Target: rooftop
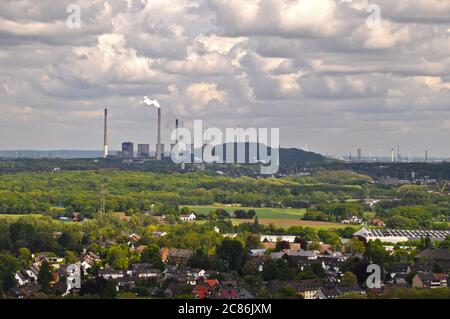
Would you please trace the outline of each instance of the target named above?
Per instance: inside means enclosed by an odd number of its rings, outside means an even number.
[[[409,240],[419,240],[428,237],[433,240],[445,240],[446,237],[450,236],[450,231],[446,230],[405,230],[383,229],[369,229],[363,228],[353,234],[355,236],[362,237],[368,240],[373,240],[378,239],[383,240],[392,239],[396,238],[402,240],[402,239]]]
[[[427,248],[416,255],[416,258],[421,259],[428,259],[441,260],[450,261],[450,250],[446,249],[437,249]]]

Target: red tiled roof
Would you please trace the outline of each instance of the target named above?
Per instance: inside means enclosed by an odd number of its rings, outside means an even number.
[[[441,281],[446,280],[447,278],[447,276],[445,274],[441,273],[434,273],[435,278]]]
[[[205,286],[201,285],[199,285],[195,287],[193,293],[195,295],[200,299],[202,299],[206,298],[206,297],[209,292],[209,288]]]
[[[219,281],[216,279],[208,279],[210,280],[206,280],[207,285],[210,287],[214,287],[219,284]]]

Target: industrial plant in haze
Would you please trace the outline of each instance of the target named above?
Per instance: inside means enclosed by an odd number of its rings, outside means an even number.
[[[384,163],[405,163],[420,162],[441,161],[441,159],[436,159],[430,160],[428,156],[428,150],[425,150],[424,157],[419,157],[413,158],[411,152],[408,153],[408,156],[404,157],[400,151],[400,144],[397,144],[397,148],[392,147],[390,150],[390,156],[382,156],[380,153],[377,157],[371,154],[364,155],[362,148],[358,148],[356,152],[356,157],[351,153],[343,159],[347,162],[354,163],[373,163],[377,162]]]
[[[150,158],[150,144],[138,144],[137,152],[135,155],[134,143],[128,141],[122,143],[121,151],[118,151],[116,156],[109,155],[108,150],[108,110],[106,107],[104,110],[104,127],[103,138],[104,136],[103,154],[104,158],[112,158],[117,157],[122,159],[145,158]],[[164,156],[164,144],[161,143],[161,106],[157,100],[152,100],[145,96],[144,99],[143,104],[147,106],[154,107],[157,109],[157,130],[156,153],[156,159],[161,161]],[[178,130],[178,118],[176,121],[176,127]]]

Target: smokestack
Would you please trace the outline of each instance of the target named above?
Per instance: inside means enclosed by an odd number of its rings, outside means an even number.
[[[108,154],[108,136],[107,132],[108,128],[107,126],[108,122],[108,111],[106,107],[104,110],[104,158],[107,158]]]
[[[157,160],[161,160],[162,147],[161,144],[161,107],[158,101],[156,100],[152,100],[147,96],[145,96],[144,99],[143,103],[148,106],[155,106],[158,110],[157,136],[156,155]]]
[[[391,153],[391,162],[394,163],[394,148],[392,148]]]
[[[158,108],[158,124],[157,141],[157,159],[158,161],[161,160],[161,108]]]
[[[176,126],[175,124],[176,134],[176,143],[178,143],[178,135],[179,121],[180,120],[176,119],[176,124],[175,122]]]

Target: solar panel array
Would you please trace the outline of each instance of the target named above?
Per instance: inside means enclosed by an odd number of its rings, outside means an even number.
[[[404,230],[382,229],[369,229],[366,237],[405,237],[409,239],[418,239],[428,237],[432,239],[438,239],[443,240],[450,235],[450,231],[436,230]]]

